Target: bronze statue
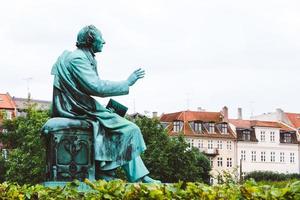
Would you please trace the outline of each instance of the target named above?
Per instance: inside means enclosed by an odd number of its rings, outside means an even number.
[[[94,153],[94,158],[96,161],[96,170],[98,173],[98,178],[102,178],[109,180],[114,179],[114,170],[119,167],[123,168],[127,176],[129,182],[161,182],[148,177],[149,172],[141,159],[140,155],[146,148],[141,132],[138,126],[106,108],[96,101],[92,96],[107,97],[129,94],[129,87],[133,85],[138,80],[144,77],[145,73],[142,69],[135,70],[126,80],[117,82],[100,79],[97,69],[97,63],[95,57],[95,53],[101,52],[105,42],[100,31],[95,26],[91,25],[85,27],[80,30],[77,37],[76,50],[72,51],[64,51],[52,68],[52,74],[55,75],[53,91],[53,96],[52,117],[58,117],[82,120],[88,121],[92,125],[93,131]]]

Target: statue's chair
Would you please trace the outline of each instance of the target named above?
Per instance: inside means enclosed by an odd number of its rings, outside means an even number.
[[[42,129],[42,133],[46,140],[47,149],[46,153],[47,165],[47,181],[71,181],[75,179],[83,181],[86,177],[90,180],[95,180],[95,164],[94,159],[93,138],[92,127],[87,121],[83,120],[56,117],[58,118],[50,118],[45,124]]]

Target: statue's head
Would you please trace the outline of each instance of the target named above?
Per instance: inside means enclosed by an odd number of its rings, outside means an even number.
[[[90,26],[86,26],[80,30],[77,36],[77,40],[76,45],[78,48],[87,48],[93,52],[94,53],[101,52],[104,44],[105,44],[105,42],[100,31],[93,25],[88,25]]]

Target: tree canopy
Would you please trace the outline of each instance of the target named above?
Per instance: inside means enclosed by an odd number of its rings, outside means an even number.
[[[140,128],[143,134],[145,141],[147,145],[147,149],[143,155],[143,159],[150,172],[153,177],[159,179],[164,182],[168,182],[170,183],[180,181],[199,181],[209,183],[209,173],[211,169],[209,160],[206,156],[201,153],[198,149],[193,147],[191,149],[182,135],[172,138],[168,136],[168,135],[161,125],[158,119],[140,118],[135,121],[135,122]]]
[[[40,136],[40,130],[42,126],[47,120],[49,117],[49,111],[38,111],[33,107],[29,107],[27,111],[27,115],[24,117],[18,117],[12,120],[5,120],[3,124],[3,128],[7,129],[7,133],[0,134],[0,141],[4,144],[6,148],[10,149],[8,158],[4,163],[4,159],[0,160],[1,164],[0,170],[0,179],[8,181],[17,182],[20,184],[27,183],[33,183],[31,184],[42,182],[44,178],[45,168],[45,148],[42,140]]]
[[[134,121],[140,127],[147,145],[147,149],[142,156],[142,157],[152,176],[164,182],[170,183],[180,181],[200,181],[208,183],[210,167],[209,161],[197,148],[189,148],[183,136],[173,138],[169,137],[157,119],[141,118]],[[49,117],[49,111],[38,111],[33,106],[27,109],[27,115],[23,117],[18,117],[12,120],[5,120],[3,126],[7,131],[7,133],[0,134],[0,141],[10,150],[9,155],[7,160],[0,159],[0,181],[5,181],[17,182],[20,184],[28,183],[32,184],[39,183],[44,181],[45,167],[45,145],[40,136],[40,129]]]

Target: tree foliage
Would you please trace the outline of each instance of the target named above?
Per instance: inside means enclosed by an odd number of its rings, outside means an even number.
[[[144,161],[152,176],[164,182],[191,181],[197,181],[208,182],[209,178],[210,165],[207,158],[195,148],[189,148],[182,135],[176,138],[170,138],[161,126],[159,121],[155,119],[142,118],[135,121],[142,131],[147,146],[147,150],[142,156]],[[28,183],[32,184],[44,181],[45,165],[45,146],[40,136],[40,129],[49,117],[49,113],[45,111],[39,111],[30,106],[25,117],[18,117],[12,120],[5,120],[4,127],[9,132],[0,135],[0,141],[7,146],[5,147],[10,149],[8,159],[4,162],[0,160],[0,181],[6,180],[21,184]]]
[[[206,156],[201,153],[198,149],[194,148],[190,148],[181,134],[179,137],[170,138],[157,119],[139,118],[135,122],[140,128],[143,134],[145,141],[147,145],[147,149],[142,157],[152,176],[164,182],[169,182],[169,183],[181,181],[200,181],[208,183],[209,181],[209,171],[211,170],[210,163]]]
[[[45,169],[45,147],[42,140],[40,136],[40,130],[42,126],[47,120],[49,117],[49,112],[36,110],[34,106],[28,108],[26,117],[18,117],[12,120],[5,120],[3,124],[3,128],[7,129],[7,133],[0,135],[0,140],[9,150],[9,155],[7,160],[2,168],[6,168],[0,176],[4,179],[8,181],[18,182],[19,184],[28,183],[37,183],[42,181],[44,177]]]

